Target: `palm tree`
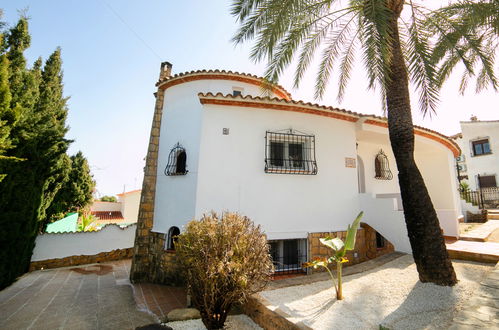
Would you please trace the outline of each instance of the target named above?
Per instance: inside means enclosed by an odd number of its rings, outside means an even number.
[[[297,62],[294,80],[295,88],[314,59],[315,53],[320,52],[320,59],[315,87],[315,98],[323,96],[333,69],[338,66],[339,77],[338,100],[342,99],[350,76],[356,53],[360,52],[368,78],[368,86],[380,92],[383,106],[387,113],[390,140],[399,172],[398,176],[408,234],[421,282],[432,282],[439,285],[453,286],[458,281],[447,252],[436,213],[421,174],[414,161],[414,136],[409,93],[409,80],[419,93],[419,105],[424,114],[435,112],[438,99],[438,92],[441,85],[458,62],[465,63],[466,73],[472,76],[474,67],[481,66],[482,84],[489,83],[496,84],[490,59],[480,37],[478,28],[470,28],[464,32],[465,23],[460,27],[455,13],[442,11],[433,12],[411,1],[397,0],[233,0],[232,13],[240,21],[240,27],[233,40],[236,44],[255,39],[255,43],[250,56],[255,61],[267,60],[265,79],[274,84],[285,68],[296,58]],[[433,39],[438,39],[439,48],[436,54],[431,47]],[[455,32],[451,39],[448,34],[451,29]],[[448,64],[443,68],[436,67],[440,63]],[[408,9],[402,16],[403,8]]]

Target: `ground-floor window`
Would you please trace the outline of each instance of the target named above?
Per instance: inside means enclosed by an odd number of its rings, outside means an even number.
[[[287,273],[298,273],[306,271],[301,265],[307,261],[307,239],[287,239],[285,240],[273,240],[268,242],[270,246],[270,252],[273,262],[275,268],[275,272],[280,274]]]

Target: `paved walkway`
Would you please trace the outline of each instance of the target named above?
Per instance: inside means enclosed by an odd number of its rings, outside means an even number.
[[[488,241],[493,232],[499,229],[499,220],[488,220],[488,221],[463,234],[458,238],[461,240],[474,241],[483,242]]]
[[[139,309],[147,310],[155,314],[160,320],[164,321],[167,315],[172,309],[181,308],[185,308],[187,305],[186,292],[184,288],[166,286],[162,285],[146,283],[133,284],[136,302]]]
[[[473,297],[470,298],[463,307],[461,311],[453,320],[453,324],[450,329],[454,330],[461,329],[499,329],[499,262],[495,268],[480,285],[479,289],[475,290]]]
[[[37,271],[26,274],[9,287],[0,292],[0,329],[126,329],[133,329],[137,327],[156,322],[157,318],[154,314],[139,310],[133,296],[133,288],[128,282],[130,261],[126,260],[107,263]]]

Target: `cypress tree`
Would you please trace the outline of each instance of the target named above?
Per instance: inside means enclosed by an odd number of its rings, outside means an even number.
[[[0,184],[0,258],[0,289],[9,285],[15,278],[28,270],[29,265],[40,223],[45,217],[46,210],[69,173],[69,168],[66,153],[70,141],[64,138],[67,131],[65,122],[67,115],[66,99],[63,95],[63,91],[60,49],[56,50],[49,58],[41,71],[41,60],[37,60],[31,70],[27,69],[23,51],[29,46],[31,40],[28,30],[28,21],[22,17],[16,26],[9,31],[6,38],[6,56],[9,61],[9,83],[11,96],[10,109],[17,114],[17,120],[10,126],[10,139],[13,146],[5,152],[5,156],[17,158],[23,160],[13,163],[0,163],[0,173],[8,174]]]
[[[78,211],[84,209],[93,202],[93,192],[95,185],[88,162],[81,151],[76,154],[67,159],[69,160],[71,169],[68,178],[64,183],[62,187],[57,193],[55,197],[47,211],[47,216],[44,223],[44,227],[51,221],[57,220],[65,215],[64,213]]]

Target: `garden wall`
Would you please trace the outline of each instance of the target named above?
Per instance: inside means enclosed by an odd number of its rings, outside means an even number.
[[[122,228],[117,225],[112,224],[105,226],[101,231],[87,232],[63,233],[47,233],[39,235],[36,240],[36,245],[31,260],[30,270],[45,268],[52,268],[115,260],[131,257],[136,228],[135,224]]]

